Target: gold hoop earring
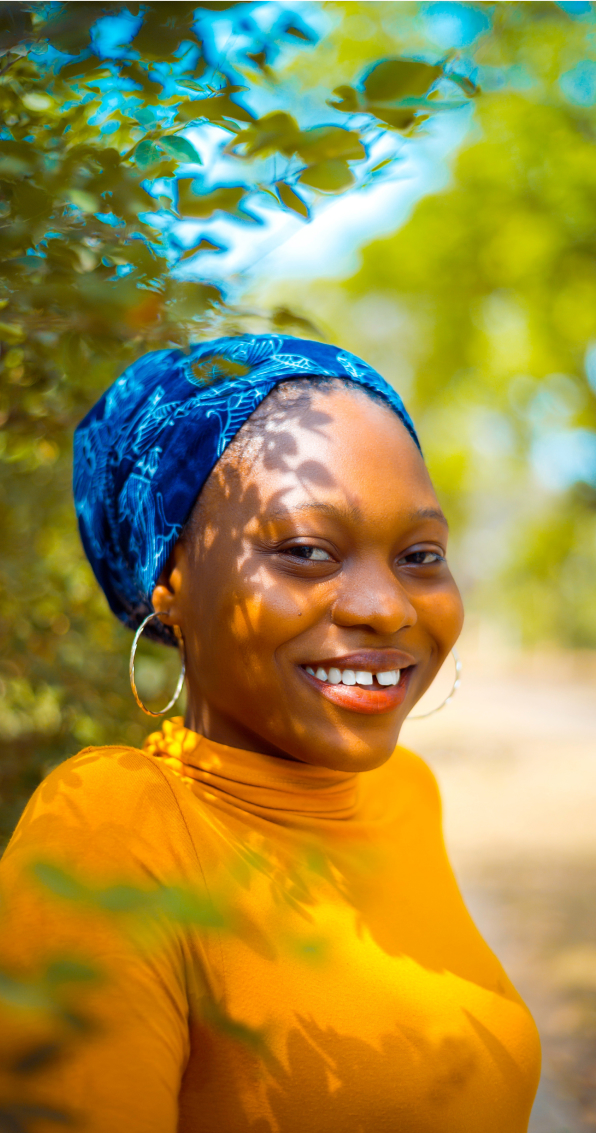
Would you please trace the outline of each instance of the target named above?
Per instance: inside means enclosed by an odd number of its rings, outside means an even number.
[[[451,689],[448,695],[441,704],[427,712],[409,716],[408,720],[419,720],[430,716],[441,710],[450,703],[461,683],[461,677],[462,667],[458,652],[454,646],[451,651],[455,664],[455,678]]]
[[[167,713],[173,706],[177,700],[183,688],[185,676],[185,659],[183,638],[179,628],[176,624],[173,628],[179,643],[182,664],[181,673],[174,694],[164,709],[156,712],[147,708],[140,699],[136,686],[135,680],[134,665],[137,646],[145,626],[154,618],[159,616],[159,612],[151,612],[142,622],[135,634],[131,649],[129,665],[129,674],[132,692],[138,706],[149,716],[158,717]]]

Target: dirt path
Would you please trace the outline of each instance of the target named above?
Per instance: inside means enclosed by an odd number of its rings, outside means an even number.
[[[531,1133],[583,1133],[596,1130],[596,654],[517,656],[494,647],[479,649],[469,641],[462,644],[463,685],[451,707],[427,720],[407,723],[401,740],[428,759],[438,777],[443,797],[446,840],[454,867],[475,920],[533,1011],[543,1039],[544,1073],[530,1128]],[[431,703],[436,704],[442,696],[438,688],[432,690]]]

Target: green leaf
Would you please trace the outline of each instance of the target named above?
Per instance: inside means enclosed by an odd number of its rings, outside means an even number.
[[[369,103],[378,103],[403,97],[408,95],[415,96],[425,94],[429,88],[443,73],[441,66],[434,66],[418,61],[402,59],[389,59],[376,64],[368,73],[363,84],[365,94]]]
[[[180,160],[190,162],[197,164],[202,164],[202,158],[190,141],[182,136],[178,135],[163,136],[160,140],[160,144],[164,150]]]
[[[100,211],[100,200],[92,194],[82,190],[72,189],[67,194],[73,204],[84,212],[92,214]]]
[[[78,881],[62,869],[47,862],[38,862],[33,864],[32,869],[33,875],[43,886],[54,894],[66,899],[80,901],[89,897],[89,891]]]
[[[281,200],[285,207],[308,219],[309,217],[309,210],[306,204],[293,188],[283,181],[278,181],[275,186]]]
[[[345,160],[355,160],[363,158],[367,155],[358,133],[336,126],[315,127],[301,133],[295,148],[297,152],[304,161],[315,163],[328,159],[341,158]]]
[[[0,322],[0,341],[6,342],[10,344],[15,344],[23,341],[26,337],[24,328],[20,324],[12,323]]]
[[[46,978],[47,982],[53,985],[59,985],[70,981],[81,982],[88,981],[96,979],[98,974],[97,969],[76,960],[73,960],[64,958],[53,962],[48,967],[46,973]]]
[[[370,173],[374,173],[379,171],[395,161],[395,157],[390,157],[383,160],[370,169]]]
[[[150,60],[159,61],[171,58],[183,40],[190,38],[194,20],[194,11],[190,5],[181,3],[174,4],[154,3],[145,6],[143,23],[132,42],[135,50]]]
[[[299,180],[304,183],[321,191],[332,193],[340,192],[354,184],[354,177],[346,162],[339,159],[331,159],[309,167],[301,172]]]
[[[336,109],[346,113],[355,113],[362,109],[360,94],[353,87],[346,85],[341,85],[333,90],[333,94],[337,96],[337,100],[328,100],[328,104]]]
[[[13,211],[25,220],[32,221],[47,217],[51,213],[53,202],[49,194],[29,181],[25,180],[19,183],[18,189],[14,193],[12,199]]]
[[[284,32],[307,43],[312,43],[314,38],[304,30],[293,24],[289,24],[284,28]]]
[[[211,216],[217,211],[224,211],[240,217],[244,214],[239,212],[238,206],[247,193],[245,185],[239,185],[222,187],[206,193],[196,193],[192,191],[193,179],[182,178],[177,180],[178,194],[178,211],[180,215],[205,218]]]
[[[80,78],[103,66],[102,62],[95,54],[90,54],[84,58],[79,59],[67,64],[61,68],[59,72],[60,78],[67,81],[73,78]]]
[[[4,6],[0,13],[0,54],[5,54],[20,43],[24,39],[28,39],[32,34],[32,19],[30,11],[26,10],[25,6],[12,3]]]
[[[90,29],[99,16],[95,4],[78,3],[75,8],[71,5],[66,9],[61,6],[54,16],[55,9],[50,9],[48,20],[37,25],[36,31],[43,37],[47,37],[51,44],[59,50],[70,55],[77,55],[89,45]]]
[[[372,105],[367,108],[369,112],[383,122],[399,130],[404,130],[410,127],[416,121],[423,121],[422,115],[417,117],[414,109],[408,108],[401,108],[393,109]]]
[[[196,924],[206,927],[222,927],[225,920],[209,899],[201,899],[191,891],[172,887],[164,888],[159,891],[158,900],[158,909],[170,919],[182,924]],[[236,373],[228,376],[239,376],[239,372],[247,373],[247,368],[235,365]]]
[[[162,153],[160,148],[155,142],[148,139],[143,139],[137,146],[134,152],[135,163],[141,168],[145,169],[157,164],[162,160]]]
[[[122,885],[116,885],[97,892],[96,901],[99,907],[114,912],[137,912],[151,907],[152,896],[145,891],[132,886]]]
[[[199,121],[203,119],[229,128],[230,124],[236,122],[244,122],[251,123],[254,119],[254,115],[236,102],[226,94],[218,94],[210,97],[193,100],[188,100],[180,104],[176,110],[176,116],[183,122]]]
[[[273,312],[271,316],[271,323],[277,329],[287,330],[292,327],[310,336],[322,338],[322,334],[312,321],[285,307],[278,307]]]
[[[38,164],[39,158],[31,142],[16,141],[9,139],[0,140],[0,178],[10,180],[21,180],[25,175],[34,171]]]
[[[120,72],[123,77],[130,79],[141,87],[144,94],[147,98],[153,100],[159,95],[163,88],[163,83],[150,78],[147,69],[143,67],[139,61],[131,61],[121,66]]]
[[[447,71],[444,76],[457,85],[470,97],[476,97],[480,92],[480,88],[471,80],[466,76],[453,71]]]
[[[242,156],[251,157],[258,155],[263,156],[274,153],[279,152],[289,156],[295,152],[301,136],[296,120],[284,111],[277,111],[266,115],[256,121],[247,129],[240,132],[237,136],[230,151],[236,154],[242,149]]]
[[[205,238],[201,238],[198,243],[192,247],[185,250],[179,257],[180,261],[186,260],[199,252],[204,251],[221,252],[225,250],[225,245],[217,244]]]

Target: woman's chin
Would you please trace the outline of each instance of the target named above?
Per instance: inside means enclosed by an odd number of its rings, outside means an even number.
[[[398,743],[399,728],[395,728],[391,733],[383,736],[368,737],[360,736],[353,731],[329,735],[328,728],[318,734],[314,726],[310,733],[308,746],[289,743],[286,757],[302,763],[344,773],[354,773],[372,770],[382,765],[391,757]]]

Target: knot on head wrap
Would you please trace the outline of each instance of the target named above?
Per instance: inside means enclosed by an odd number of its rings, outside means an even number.
[[[193,346],[187,354],[179,349],[149,352],[128,368],[102,396],[76,429],[74,443],[74,495],[82,542],[94,572],[113,612],[130,627],[135,629],[152,610],[151,593],[207,477],[230,442],[269,392],[281,381],[310,376],[348,378],[380,394],[399,417],[420,448],[412,422],[398,394],[376,371],[351,353],[317,342],[279,335],[246,335],[214,340]],[[148,628],[149,636],[175,643],[170,631],[156,620]]]

